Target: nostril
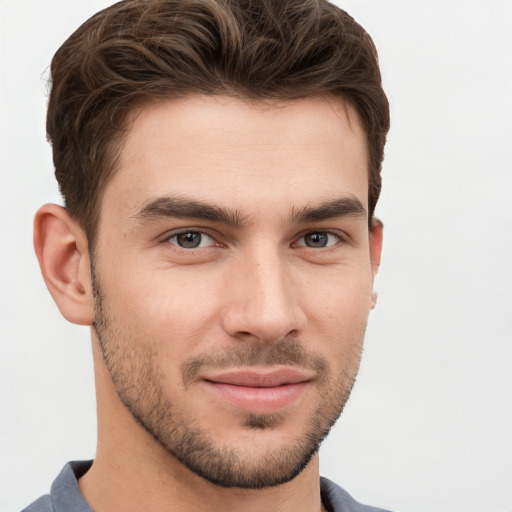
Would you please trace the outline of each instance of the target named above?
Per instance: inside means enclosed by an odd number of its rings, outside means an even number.
[[[271,332],[263,332],[261,329],[260,332],[240,331],[233,333],[232,336],[239,339],[241,341],[255,343],[257,344],[262,343],[273,343],[282,341],[286,339],[292,339],[298,337],[298,330],[294,329],[287,332],[278,332],[276,329]]]

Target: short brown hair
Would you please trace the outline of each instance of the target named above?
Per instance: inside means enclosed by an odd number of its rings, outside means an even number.
[[[102,194],[115,169],[129,113],[146,100],[175,98],[195,93],[231,95],[246,99],[270,99],[289,100],[322,95],[335,95],[348,101],[357,111],[366,133],[369,151],[369,214],[371,219],[381,188],[381,169],[385,141],[389,125],[389,105],[382,87],[376,49],[369,35],[350,15],[325,0],[123,0],[96,14],[75,31],[56,53],[51,64],[51,87],[47,118],[47,135],[52,144],[56,177],[68,211],[85,229],[92,249],[99,217]]]

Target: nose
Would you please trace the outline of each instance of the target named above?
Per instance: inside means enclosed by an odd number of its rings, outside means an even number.
[[[300,294],[298,288],[297,278],[275,250],[261,250],[240,260],[239,264],[232,268],[228,276],[229,284],[226,291],[227,302],[223,310],[222,318],[223,328],[230,336],[243,340],[250,340],[270,343],[282,340],[293,334],[297,335],[302,329],[306,320],[306,316],[300,305]]]

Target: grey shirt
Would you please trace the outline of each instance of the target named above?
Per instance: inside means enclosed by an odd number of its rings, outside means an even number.
[[[80,491],[77,480],[87,472],[91,466],[92,461],[78,461],[66,464],[59,475],[52,484],[50,494],[42,497],[26,508],[21,512],[93,512]],[[386,512],[385,510],[360,504],[341,488],[322,476],[321,481],[321,495],[324,506],[330,512]]]

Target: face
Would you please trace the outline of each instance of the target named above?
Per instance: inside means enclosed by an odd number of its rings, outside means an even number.
[[[373,273],[371,258],[377,258],[381,247],[369,237],[367,211],[367,153],[365,137],[355,112],[337,100],[312,99],[276,104],[251,104],[223,97],[194,97],[152,105],[140,111],[131,127],[119,161],[119,169],[105,191],[93,265],[97,336],[119,400],[165,451],[199,475],[216,484],[228,487],[260,488],[289,481],[306,466],[342,410],[352,388],[358,368],[365,328],[371,304]]]

